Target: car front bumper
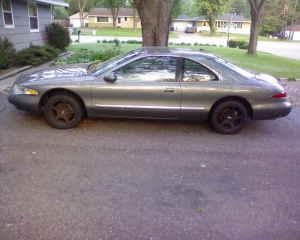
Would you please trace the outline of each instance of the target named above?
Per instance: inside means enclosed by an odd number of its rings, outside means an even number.
[[[286,101],[278,102],[266,103],[254,106],[253,109],[253,120],[268,120],[280,118],[287,116],[292,110],[292,104],[287,99]]]
[[[8,100],[11,104],[15,105],[18,109],[26,111],[38,113],[40,112],[39,103],[40,98],[37,96],[33,96],[22,94],[11,94],[10,96],[9,94]]]

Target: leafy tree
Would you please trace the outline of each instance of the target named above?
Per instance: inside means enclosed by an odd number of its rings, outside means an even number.
[[[128,0],[127,5],[133,9],[133,30],[136,31],[137,27],[138,14],[137,11],[134,1],[135,0]]]
[[[78,6],[80,17],[80,23],[81,27],[84,27],[84,11],[86,10],[87,6],[90,1],[88,0],[76,0],[76,2]]]
[[[216,20],[218,16],[225,12],[229,2],[225,0],[195,0],[193,4],[193,8],[196,14],[205,16],[207,18],[209,25],[211,34],[214,34],[216,31]]]
[[[174,4],[171,14],[173,18],[175,18],[181,14],[183,13],[183,2],[185,1],[181,0],[175,0],[174,3]]]
[[[96,4],[101,5],[106,8],[109,8],[111,11],[112,16],[113,20],[113,26],[115,29],[117,21],[117,20],[119,13],[119,9],[122,7],[126,6],[127,2],[126,0],[101,0]]]
[[[232,0],[231,4],[230,5],[230,9],[231,7],[232,11],[238,15],[242,15],[246,17],[250,17],[250,7],[247,1],[248,0]]]
[[[63,7],[54,7],[54,18],[57,19],[68,19],[69,15],[67,10]]]
[[[288,24],[288,20],[291,16],[291,7],[289,3],[292,1],[288,0],[274,0],[272,1],[266,1],[264,12],[264,16],[262,22],[261,32],[259,32],[263,35],[271,35],[275,33],[281,32],[286,25]]]
[[[260,34],[264,36],[271,35],[276,34],[274,33],[279,33],[282,29],[282,22],[280,18],[278,16],[274,15],[266,15],[263,21],[263,23],[261,29]]]
[[[251,12],[251,30],[249,46],[248,50],[248,54],[254,55],[257,51],[257,46],[258,38],[262,21],[264,12],[264,6],[266,2],[266,0],[248,0],[251,9],[250,14]]]

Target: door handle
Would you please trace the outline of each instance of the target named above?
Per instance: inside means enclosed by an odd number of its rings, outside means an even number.
[[[174,93],[175,91],[175,89],[173,88],[167,88],[163,91],[166,93]]]

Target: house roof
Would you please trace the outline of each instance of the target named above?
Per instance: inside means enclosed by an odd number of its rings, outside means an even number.
[[[205,17],[201,16],[197,17],[193,17],[186,15],[179,15],[176,19],[176,20],[185,21],[198,21],[205,20]]]
[[[89,16],[111,16],[111,10],[108,8],[94,8],[89,12]],[[125,17],[132,16],[133,16],[133,9],[131,8],[121,8],[120,7],[118,16],[122,17],[127,16]]]
[[[247,22],[251,20],[245,18],[245,17],[241,15],[237,15],[225,14],[217,18],[218,21],[230,21],[231,18],[233,22]],[[180,15],[174,20],[181,21],[203,21],[207,19],[203,16],[194,17],[186,15]]]
[[[67,3],[63,0],[37,0],[37,2],[44,3],[52,5],[67,7],[69,7],[69,4]]]
[[[80,13],[79,12],[74,14],[68,17],[71,19],[80,19]],[[83,14],[83,18],[87,18],[88,14],[89,13],[85,12]]]

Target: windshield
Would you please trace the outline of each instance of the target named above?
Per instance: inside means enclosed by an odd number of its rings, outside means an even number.
[[[108,71],[121,64],[127,61],[133,57],[139,54],[139,52],[135,50],[118,56],[103,62],[92,64],[88,67],[88,71],[91,73],[94,73],[98,75],[104,72]]]
[[[255,77],[255,74],[248,71],[231,63],[220,58],[215,58],[215,61],[232,70],[235,72],[236,72],[243,76],[248,78],[252,78]]]

